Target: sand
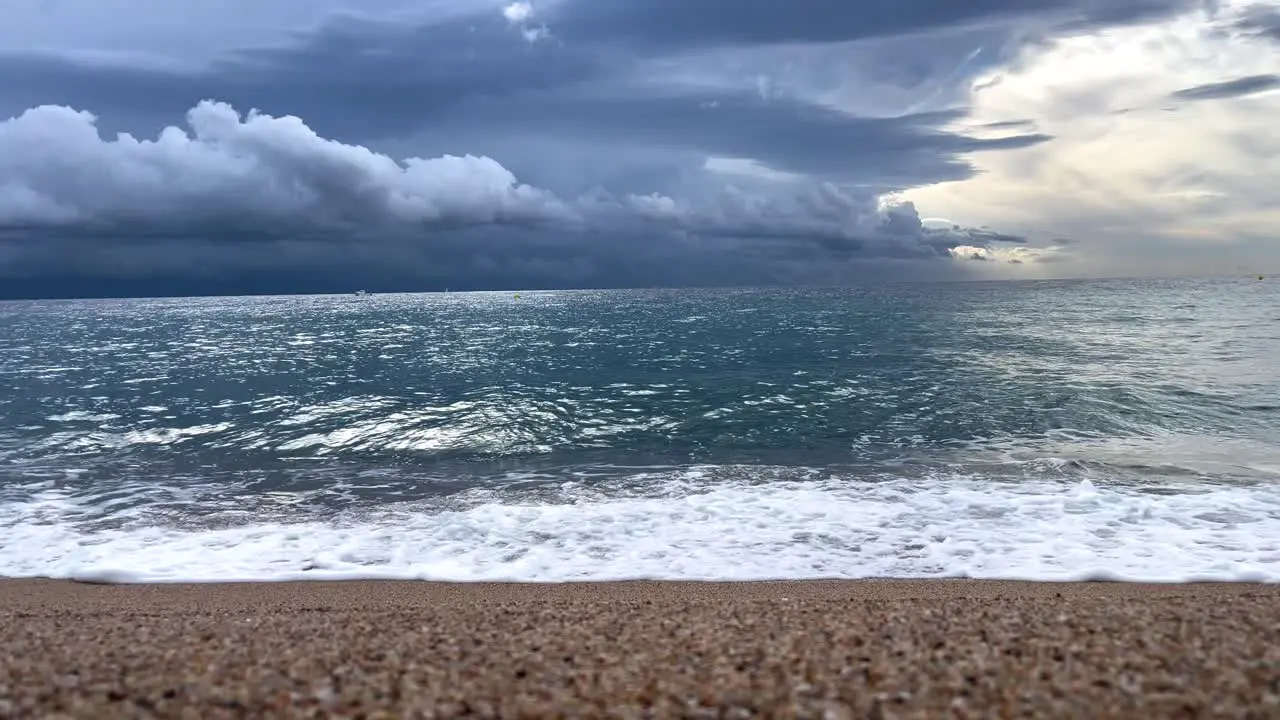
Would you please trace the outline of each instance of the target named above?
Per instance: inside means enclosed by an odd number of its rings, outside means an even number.
[[[768,583],[630,583],[523,585],[347,582],[325,583],[111,586],[35,580],[2,580],[0,589],[0,717],[334,717],[811,717],[815,718],[1192,717],[1280,718],[1280,587],[1244,584],[1159,586],[1109,583],[1051,584],[966,581],[875,581]]]

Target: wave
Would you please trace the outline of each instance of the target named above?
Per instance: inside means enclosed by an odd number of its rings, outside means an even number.
[[[357,506],[326,516],[296,509],[297,496],[280,495],[275,514],[263,511],[271,497],[258,497],[258,507],[194,516],[177,510],[166,516],[140,507],[116,512],[111,523],[87,523],[85,501],[55,488],[0,506],[0,576],[68,578],[104,582],[164,582],[396,579],[547,582],[637,579],[724,580],[903,577],[1182,582],[1206,580],[1280,582],[1280,498],[1268,484],[1234,487],[1107,485],[1088,480],[999,482],[963,475],[866,481],[808,471],[808,478],[760,483],[707,477],[724,469],[688,468],[650,480],[645,491],[616,497],[584,482],[566,481],[551,493],[519,495],[508,490],[474,488],[446,500]]]

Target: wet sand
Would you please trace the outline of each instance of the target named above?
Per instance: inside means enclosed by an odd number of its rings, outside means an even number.
[[[60,713],[78,717],[743,717],[886,718],[1038,717],[1123,718],[1201,717],[1280,718],[1280,586],[1241,584],[1144,585],[1103,583],[1055,584],[970,581],[885,581],[742,583],[457,584],[378,582],[117,586],[34,580],[0,580],[0,717],[43,717]]]

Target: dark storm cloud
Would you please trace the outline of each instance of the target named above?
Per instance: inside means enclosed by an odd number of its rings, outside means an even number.
[[[492,158],[469,156],[397,159],[320,136],[298,118],[239,113],[226,104],[205,101],[187,113],[187,130],[169,126],[154,141],[101,137],[91,115],[59,107],[40,107],[0,126],[0,220],[13,260],[2,270],[12,278],[74,264],[84,272],[139,274],[255,271],[264,263],[325,263],[345,268],[348,255],[399,273],[416,258],[419,277],[427,269],[474,267],[455,258],[458,252],[474,257],[486,278],[499,268],[574,269],[571,277],[601,283],[619,268],[701,267],[709,283],[725,276],[725,267],[750,268],[763,281],[770,277],[760,251],[818,263],[849,260],[941,257],[952,246],[1007,242],[1011,239],[985,230],[926,230],[911,203],[881,203],[875,190],[808,180],[778,183],[750,181],[684,197],[607,192],[568,198],[524,183]],[[707,247],[735,258],[730,266],[701,262]]]
[[[1171,97],[1176,100],[1192,101],[1231,98],[1251,95],[1280,87],[1280,76],[1273,74],[1261,74],[1243,77],[1227,81],[1204,84],[1187,88],[1174,92]]]
[[[335,15],[314,32],[297,35],[293,42],[276,47],[237,50],[207,68],[187,70],[95,64],[52,56],[0,56],[0,101],[10,114],[41,104],[65,104],[94,111],[109,119],[117,115],[170,118],[206,98],[302,116],[321,132],[356,139],[394,136],[432,124],[437,117],[481,97],[513,103],[498,115],[520,117],[520,98],[550,94],[594,80],[611,88],[627,82],[616,75],[635,60],[624,48],[629,38],[672,49],[694,50],[726,43],[745,45],[769,42],[832,42],[867,39],[909,31],[923,33],[959,25],[1046,14],[1058,18],[1128,20],[1184,7],[1187,0],[978,0],[969,4],[918,0],[855,3],[818,0],[806,4],[803,12],[771,0],[688,2],[673,0],[625,0],[605,3],[576,0],[556,6],[546,19],[552,37],[530,43],[518,27],[495,12],[416,25]],[[890,70],[906,62],[897,58],[884,66]]]
[[[553,34],[570,42],[606,38],[653,50],[675,50],[720,45],[749,45],[794,42],[833,42],[916,33],[949,26],[1010,21],[1035,16],[1052,16],[1074,26],[1117,24],[1157,17],[1199,5],[1199,0],[971,0],[967,2],[941,2],[937,0],[873,0],[855,3],[848,0],[809,0],[801,7],[774,0],[616,0],[608,3],[597,0],[569,0],[557,6],[546,20]]]
[[[212,73],[226,82],[224,93],[217,96],[230,102],[266,106],[269,102],[306,118],[321,118],[325,132],[394,135],[431,124],[438,116],[474,98],[507,98],[554,91],[601,75],[608,68],[585,52],[549,42],[531,42],[497,14],[452,20],[419,27],[402,27],[370,22],[356,23],[334,22],[296,46],[242,52],[215,67]],[[335,100],[344,101],[341,109],[350,122],[345,128],[335,109]]]
[[[949,263],[921,263],[919,251],[904,243],[901,251],[869,255],[851,249],[863,242],[769,237],[682,236],[658,233],[611,233],[607,235],[576,235],[538,230],[514,233],[498,228],[473,228],[435,235],[430,243],[391,242],[329,243],[281,239],[233,247],[217,238],[172,238],[167,241],[126,238],[123,242],[103,243],[94,238],[53,237],[27,247],[27,251],[0,269],[0,297],[111,296],[312,292],[494,289],[750,285],[773,284],[836,284],[857,281],[961,276]]]
[[[227,71],[202,82],[153,71],[114,69],[101,78],[86,68],[58,61],[0,64],[0,82],[8,69],[16,87],[56,88],[88,99],[75,105],[101,113],[114,107],[134,115],[146,109],[170,119],[204,98],[193,96],[194,88],[215,88],[208,95],[245,107],[279,108],[299,116],[321,134],[367,138],[371,135],[394,135],[427,126],[440,152],[473,152],[448,139],[467,135],[482,143],[513,134],[544,134],[634,146],[651,145],[712,155],[754,158],[780,169],[875,182],[886,189],[968,177],[973,171],[961,155],[978,150],[1016,149],[1048,140],[1047,136],[1010,127],[1006,138],[978,139],[940,129],[960,113],[924,113],[888,118],[858,117],[788,98],[764,99],[752,94],[709,91],[656,94],[651,90],[627,89],[623,95],[571,86],[589,73],[531,43],[521,41],[506,64],[525,69],[506,74],[501,62],[487,70],[469,67],[470,75],[437,69],[409,80],[417,63],[394,53],[368,61],[374,65],[358,71],[343,65],[339,58],[285,61],[273,53],[236,73]],[[332,67],[340,80],[307,81],[301,67]],[[532,56],[524,57],[525,50],[549,61],[545,68]],[[31,96],[29,106],[53,98]],[[503,77],[501,84],[482,80],[490,75]],[[107,128],[114,113],[104,112]],[[361,87],[360,77],[375,78]],[[566,84],[558,90],[554,78]]]
[[[0,109],[24,116],[0,125],[0,269],[4,294],[103,293],[117,287],[187,287],[187,292],[312,291],[353,283],[373,289],[821,282],[897,272],[946,273],[951,264],[918,261],[946,257],[953,248],[1022,243],[1020,238],[985,229],[925,229],[913,205],[878,201],[885,192],[971,176],[970,151],[1015,149],[1047,141],[1028,120],[987,125],[981,139],[952,130],[962,112],[910,112],[889,117],[860,117],[808,102],[803,97],[648,81],[637,65],[656,53],[769,43],[841,42],[1046,16],[1052,24],[1126,22],[1184,7],[1183,1],[936,2],[810,3],[802,13],[784,3],[652,0],[641,18],[639,0],[599,3],[574,0],[517,23],[496,12],[421,25],[339,17],[283,46],[240,49],[205,67],[189,69],[100,64],[53,55],[0,55]],[[565,160],[537,143],[539,137],[605,148],[591,163],[619,162],[607,148],[746,159],[795,178],[776,182],[674,167],[669,178],[655,171],[648,189],[547,187],[537,171]],[[427,158],[379,155],[358,144],[421,134]],[[530,139],[520,169],[477,153],[503,138]],[[915,86],[947,64],[921,61],[886,77]],[[269,115],[243,116],[231,108],[262,107]],[[113,138],[123,128],[139,137]]]
[[[50,55],[0,55],[0,101],[12,108],[11,113],[43,104],[70,105],[107,116],[119,113],[168,119],[210,96],[237,106],[266,108],[303,117],[321,132],[357,138],[398,135],[430,124],[436,115],[475,96],[499,97],[563,87],[595,75],[604,68],[585,55],[550,43],[531,43],[497,13],[482,16],[455,18],[424,25],[408,25],[342,16],[332,18],[317,30],[280,47],[237,50],[206,68],[188,69],[96,64]]]
[[[745,93],[705,93],[695,96],[566,97],[542,96],[514,104],[518,111],[505,113],[499,100],[464,108],[456,122],[498,133],[555,125],[562,132],[605,138],[619,143],[638,142],[659,146],[695,149],[718,156],[755,158],[778,170],[841,176],[846,180],[866,182],[875,179],[888,187],[967,178],[973,170],[960,156],[971,151],[1021,148],[1047,141],[1049,137],[1039,133],[1016,134],[994,139],[979,139],[940,129],[961,116],[958,112],[923,113],[889,118],[859,117],[786,98],[765,100]],[[456,121],[446,115],[441,122]]]
[[[199,78],[187,73],[140,67],[98,65],[49,54],[27,55],[6,54],[0,50],[0,117],[16,116],[25,110],[43,105],[66,105],[78,108],[90,108],[111,118],[130,123],[135,130],[153,130],[157,118],[168,119],[188,108],[201,98],[198,88]]]

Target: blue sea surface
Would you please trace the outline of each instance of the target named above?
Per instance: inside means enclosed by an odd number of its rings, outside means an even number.
[[[837,289],[654,290],[0,302],[0,575],[140,581],[398,578],[547,581],[640,578],[958,577],[1155,580],[1280,580],[1280,284],[1252,279],[903,284]]]

